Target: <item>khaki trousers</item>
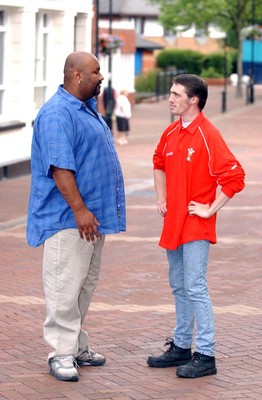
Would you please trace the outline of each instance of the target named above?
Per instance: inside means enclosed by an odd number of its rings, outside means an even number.
[[[44,337],[46,341],[53,349],[48,357],[71,355],[77,356],[88,348],[88,334],[81,329],[83,323],[89,307],[93,293],[97,285],[100,271],[101,261],[101,254],[105,239],[105,235],[99,240],[97,240],[93,243],[80,238],[79,234],[77,229],[67,229],[61,231],[47,239],[44,244],[43,265],[43,281],[47,311],[47,317],[44,323]]]

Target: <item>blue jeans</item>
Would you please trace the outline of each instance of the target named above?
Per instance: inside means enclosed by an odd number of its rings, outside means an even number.
[[[212,305],[207,286],[207,281],[206,276],[209,247],[210,242],[203,240],[186,243],[178,247],[177,250],[167,250],[167,255],[169,266],[169,282],[175,299],[176,311],[176,326],[174,330],[174,343],[181,348],[190,348],[192,345],[194,326],[196,320],[196,334],[195,343],[197,352],[210,356],[214,356],[214,349],[215,345],[214,336],[214,319]]]

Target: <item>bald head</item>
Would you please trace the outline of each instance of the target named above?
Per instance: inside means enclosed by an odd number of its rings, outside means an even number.
[[[74,52],[69,55],[66,59],[64,67],[64,75],[66,80],[72,73],[75,68],[82,70],[84,65],[89,63],[89,61],[93,60],[97,60],[97,62],[98,62],[97,58],[91,53],[81,51],[78,52]]]
[[[100,92],[100,86],[104,78],[103,77],[100,72],[100,67],[99,62],[96,56],[91,53],[80,51],[71,53],[66,59],[64,67],[64,83],[63,87],[70,93],[81,100],[85,100],[92,97],[97,96]]]

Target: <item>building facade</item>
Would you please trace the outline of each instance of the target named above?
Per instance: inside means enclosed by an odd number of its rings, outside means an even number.
[[[3,0],[0,5],[0,178],[9,174],[7,169],[19,161],[23,163],[30,159],[30,153],[33,121],[39,109],[43,104],[56,90],[63,78],[63,66],[66,56],[73,51],[91,51],[92,35],[93,0]]]

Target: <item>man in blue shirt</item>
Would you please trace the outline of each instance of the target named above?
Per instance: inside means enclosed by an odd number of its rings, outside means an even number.
[[[101,261],[101,254],[106,234],[117,233],[126,229],[124,185],[121,168],[109,128],[97,111],[95,97],[99,94],[103,78],[101,74],[98,60],[93,54],[84,52],[74,52],[66,58],[64,70],[64,82],[50,100],[46,102],[39,112],[34,124],[31,161],[32,178],[28,209],[27,238],[29,245],[36,246],[44,244],[43,265],[43,280],[47,310],[47,317],[44,324],[44,338],[53,349],[48,358],[50,373],[59,380],[78,381],[77,365],[102,365],[107,360],[104,356],[91,350],[88,345],[88,334],[81,328],[90,304],[98,280]]]

